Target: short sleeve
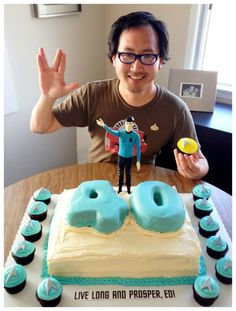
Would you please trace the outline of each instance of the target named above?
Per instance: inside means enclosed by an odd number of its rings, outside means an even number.
[[[54,115],[60,124],[65,127],[83,127],[88,125],[88,110],[89,94],[88,90],[87,85],[84,85],[68,96],[65,100],[60,103],[55,105],[52,110]]]

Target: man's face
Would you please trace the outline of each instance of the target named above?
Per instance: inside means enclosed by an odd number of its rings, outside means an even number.
[[[141,95],[149,91],[153,86],[154,81],[155,77],[161,66],[162,60],[158,59],[155,64],[151,65],[143,65],[138,58],[133,64],[125,64],[120,61],[117,54],[113,58],[113,65],[115,68],[117,76],[120,80],[120,87],[127,92],[138,93]],[[151,26],[142,26],[144,27],[132,28],[123,31],[121,34],[118,47],[118,52],[126,52],[138,54],[159,54],[158,43],[158,38],[156,33]]]
[[[134,124],[134,122],[131,122],[125,121],[125,131],[127,132],[131,132],[133,128]]]
[[[195,89],[194,86],[190,86],[189,90],[191,94],[194,93]]]

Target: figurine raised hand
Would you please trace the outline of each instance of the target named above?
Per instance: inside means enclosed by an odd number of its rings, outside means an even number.
[[[97,124],[102,127],[104,127],[105,124],[104,121],[100,118],[96,120]]]

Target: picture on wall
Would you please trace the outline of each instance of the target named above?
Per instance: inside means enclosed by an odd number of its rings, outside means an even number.
[[[70,15],[75,14],[81,11],[81,5],[79,4],[33,4],[34,14],[34,16],[40,18],[55,17],[59,16]]]

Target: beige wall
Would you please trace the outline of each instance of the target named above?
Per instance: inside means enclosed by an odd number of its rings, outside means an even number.
[[[4,116],[4,154],[5,186],[27,176],[56,167],[68,165],[77,162],[76,132],[75,128],[64,129],[49,135],[39,135],[31,133],[29,126],[31,111],[39,96],[38,76],[36,62],[36,57],[39,47],[44,47],[50,63],[53,59],[57,48],[61,47],[67,54],[66,81],[78,81],[82,84],[87,81],[105,78],[105,64],[104,7],[100,5],[82,5],[82,12],[77,15],[42,19],[34,18],[32,11],[32,5],[26,4],[10,5],[4,5],[4,26],[5,44],[11,67],[11,73],[16,96],[17,112]],[[77,131],[79,151],[78,156],[78,161],[85,161],[87,157],[88,141],[85,134],[85,128]]]

